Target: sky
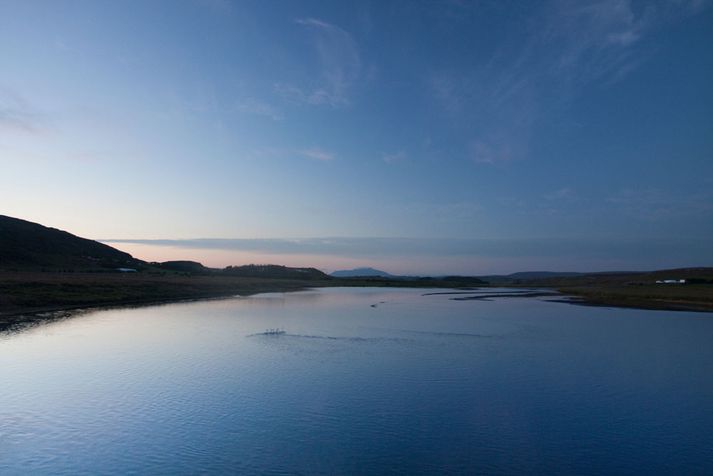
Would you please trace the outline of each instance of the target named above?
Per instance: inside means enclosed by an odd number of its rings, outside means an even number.
[[[220,0],[77,1],[0,0],[0,212],[106,242],[145,260],[194,259],[211,266],[267,262],[332,270],[368,265],[402,274],[486,274],[533,270],[594,271],[713,265],[713,2],[704,0],[462,1],[242,1]]]

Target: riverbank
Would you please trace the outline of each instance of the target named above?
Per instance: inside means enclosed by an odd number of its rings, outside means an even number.
[[[449,280],[427,279],[410,281],[400,280],[338,278],[318,279],[291,279],[244,277],[220,275],[193,275],[185,273],[106,273],[11,271],[0,271],[0,331],[17,325],[42,320],[50,320],[78,310],[125,306],[134,306],[237,296],[245,296],[268,292],[286,292],[303,290],[308,288],[341,286],[362,287],[466,287],[469,283],[465,277],[463,282]]]
[[[621,307],[656,310],[713,312],[713,267],[697,267],[637,272],[618,272],[581,274],[527,273],[523,274],[541,274],[537,276],[502,276],[489,279],[489,285],[505,287],[539,289],[554,289],[566,296],[573,296],[562,301],[569,303],[596,306]]]
[[[36,272],[0,272],[0,331],[20,324],[57,318],[82,309],[148,305],[175,302],[249,295],[268,292],[284,292],[304,290],[308,288],[341,286],[359,287],[468,288],[467,283],[454,281],[420,280],[411,281],[378,279],[346,279],[302,280],[221,276],[214,275],[202,276],[177,274],[121,273],[58,273]],[[574,298],[561,300],[572,304],[680,311],[713,312],[713,286],[708,284],[696,285],[646,285],[634,286],[616,283],[563,286],[559,283],[539,283],[538,289],[551,289]],[[519,288],[530,287],[522,284]]]
[[[654,284],[650,285],[597,285],[557,288],[561,293],[575,298],[568,302],[585,305],[633,308],[642,309],[699,312],[713,312],[713,285],[707,284],[695,285],[675,285]]]
[[[0,330],[8,328],[19,323],[58,313],[73,311],[80,309],[157,304],[171,302],[256,294],[266,292],[296,291],[312,286],[321,286],[327,283],[309,283],[305,281],[215,276],[190,276],[177,274],[157,275],[138,273],[55,273],[33,272],[0,272]]]

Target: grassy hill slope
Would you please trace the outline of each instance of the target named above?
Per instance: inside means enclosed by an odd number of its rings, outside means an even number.
[[[142,266],[143,262],[134,258],[130,255],[98,242],[78,237],[70,233],[16,218],[0,215],[0,269],[35,270],[101,270],[125,267],[134,268]]]

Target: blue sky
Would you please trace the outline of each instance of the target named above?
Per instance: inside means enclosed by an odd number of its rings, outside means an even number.
[[[484,273],[539,269],[593,270],[713,265],[713,8],[708,0],[665,0],[641,2],[617,0],[518,2],[499,1],[287,2],[208,0],[164,1],[0,1],[0,213],[35,221],[91,238],[131,240],[113,244],[145,259],[194,258],[215,266],[268,261],[333,269],[367,264],[402,273]]]

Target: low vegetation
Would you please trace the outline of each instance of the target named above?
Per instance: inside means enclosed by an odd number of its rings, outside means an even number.
[[[172,261],[161,263],[147,263],[101,243],[77,237],[66,232],[10,217],[0,216],[0,330],[30,316],[43,312],[102,306],[130,305],[280,291],[290,291],[314,287],[353,286],[451,288],[469,289],[488,286],[523,287],[556,289],[567,295],[578,297],[579,302],[592,305],[626,306],[638,308],[713,311],[713,268],[692,268],[641,273],[518,273],[507,276],[470,277],[466,276],[424,277],[371,276],[343,277],[330,276],[314,268],[294,268],[277,265],[255,265],[229,266],[222,269],[208,268],[195,261]],[[664,280],[686,281],[680,284],[662,284]]]
[[[503,286],[553,288],[567,295],[578,297],[583,304],[640,308],[713,312],[713,268],[684,268],[646,272],[634,272],[571,274],[524,279],[520,277],[509,279],[503,277],[498,281],[492,280]],[[662,281],[677,281],[677,283],[666,283]]]

